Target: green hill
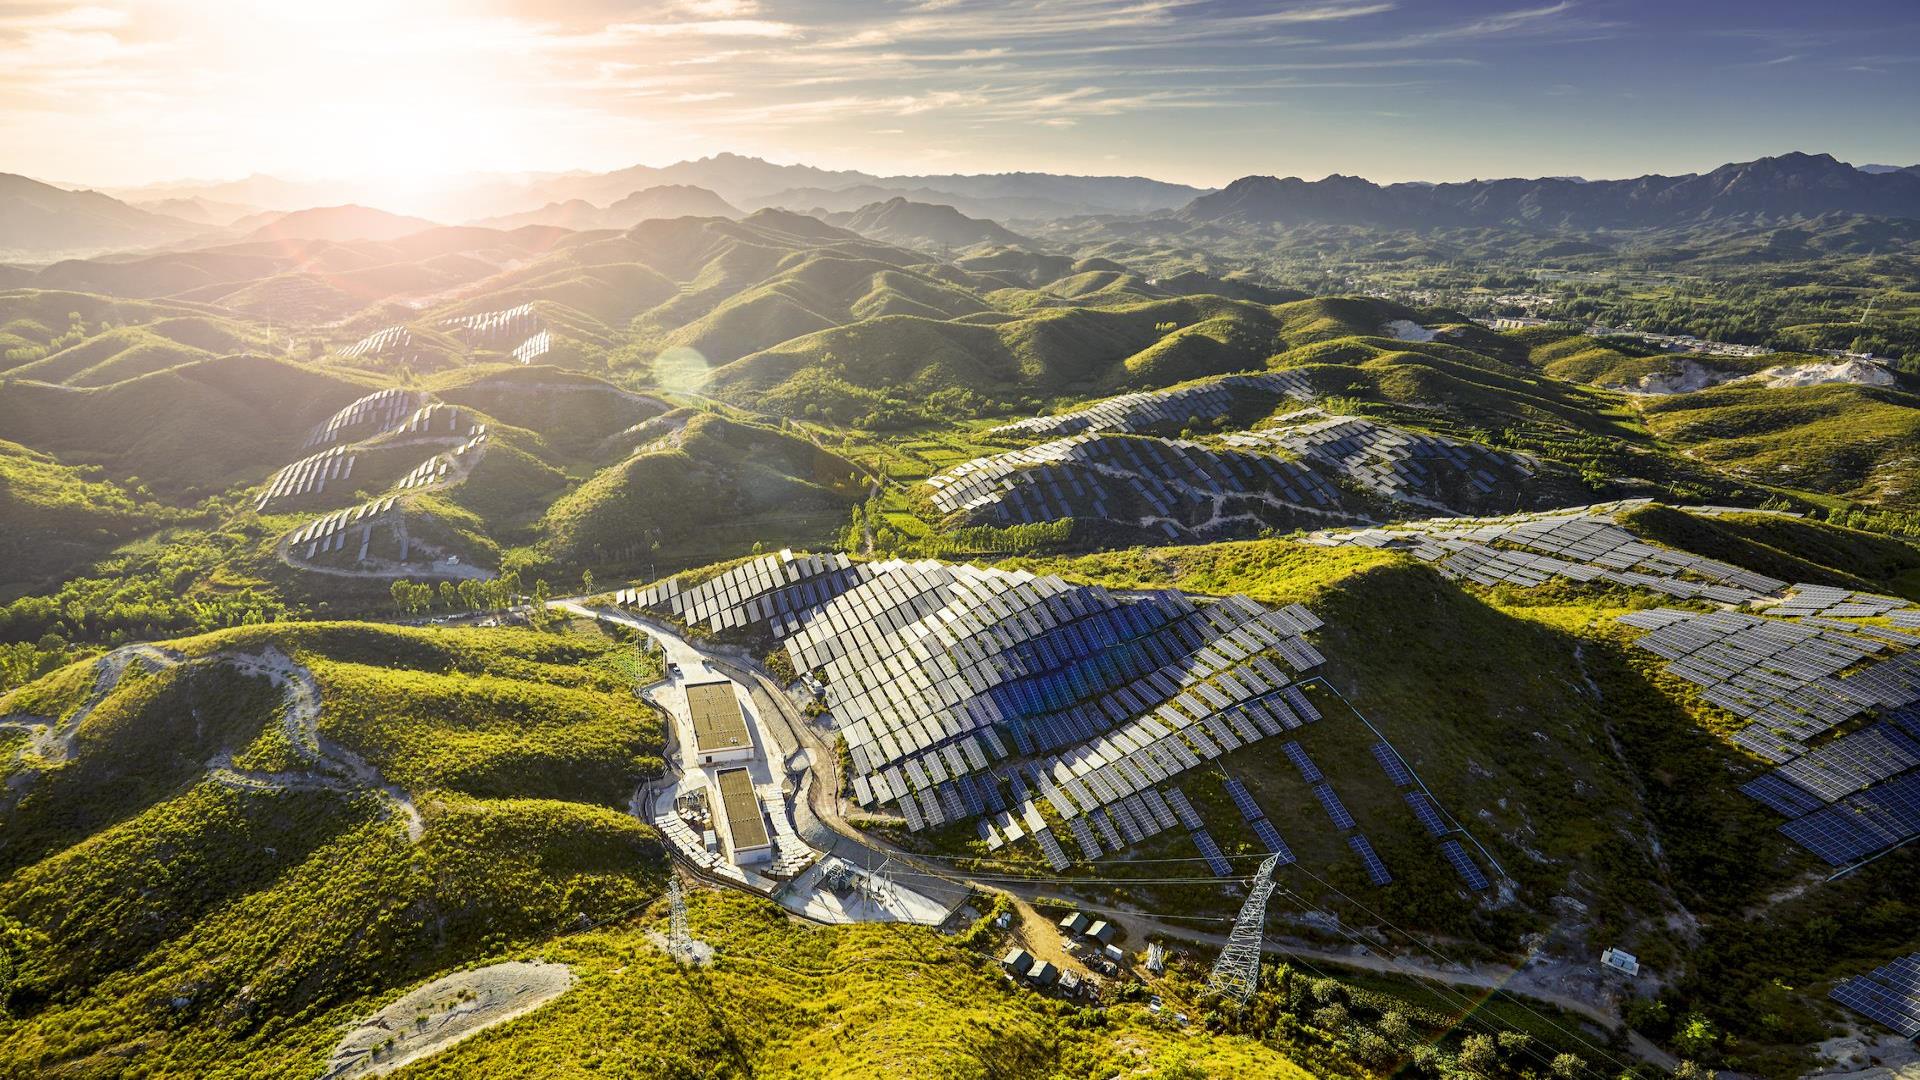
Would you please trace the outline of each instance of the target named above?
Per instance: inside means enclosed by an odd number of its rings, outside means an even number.
[[[14,783],[0,827],[0,924],[11,977],[0,1033],[0,1072],[101,1076],[131,1067],[164,1075],[283,1075],[290,1057],[320,1056],[338,1036],[332,1026],[369,1000],[429,974],[546,937],[581,918],[607,919],[657,896],[663,865],[655,836],[618,809],[640,776],[658,767],[661,723],[628,689],[650,670],[626,648],[604,638],[505,631],[423,631],[339,624],[239,630],[172,643],[192,661],[125,678],[80,721],[65,759],[33,758],[12,767]],[[244,666],[275,649],[310,674],[320,698],[316,735],[288,711],[283,691]],[[408,808],[343,764],[361,760],[418,809],[418,840],[409,840]]]
[[[623,462],[604,469],[552,505],[543,523],[544,545],[556,557],[578,562],[644,561],[696,566],[736,550],[743,553],[759,539],[799,545],[831,535],[862,488],[859,470],[849,462],[792,434],[711,414],[690,413],[663,419],[685,423],[661,425],[662,434]]]
[[[139,478],[157,491],[176,495],[207,492],[259,481],[263,470],[297,458],[311,427],[368,390],[365,385],[285,361],[253,356],[230,356],[197,361],[97,388],[73,389],[10,379],[0,381],[0,428],[19,442],[69,462],[102,465],[114,478]]]
[[[1920,444],[1920,397],[1897,387],[1825,386],[1787,388],[1730,386],[1640,402],[1649,429],[1688,456],[1755,483],[1791,488],[1906,509],[1920,507],[1920,458],[1913,449]]]
[[[101,479],[100,470],[75,468],[20,445],[0,440],[0,568],[0,599],[9,599],[34,587],[44,586],[122,541],[177,518],[177,512]]]

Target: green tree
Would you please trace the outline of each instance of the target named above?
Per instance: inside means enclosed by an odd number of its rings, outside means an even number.
[[[404,580],[395,580],[390,587],[390,594],[396,610],[404,613],[410,609],[411,603],[411,588],[410,583]]]
[[[591,595],[594,591],[594,578],[590,569],[582,570],[582,589],[583,595]]]
[[[529,617],[532,625],[538,629],[546,629],[551,620],[551,614],[547,606],[550,599],[550,591],[547,583],[544,578],[537,580],[532,593]]]

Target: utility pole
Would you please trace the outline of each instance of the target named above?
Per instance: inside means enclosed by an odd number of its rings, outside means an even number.
[[[688,925],[684,892],[677,876],[670,880],[669,892],[670,906],[670,930],[668,944],[669,955],[680,965],[689,965],[694,962],[693,946]]]
[[[1209,979],[1209,990],[1245,1005],[1256,990],[1261,960],[1266,902],[1274,887],[1271,879],[1279,857],[1273,854],[1262,863],[1254,878],[1250,892],[1234,924],[1228,943],[1219,956]]]

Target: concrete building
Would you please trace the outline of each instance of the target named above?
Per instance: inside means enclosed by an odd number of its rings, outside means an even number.
[[[1637,977],[1639,970],[1639,964],[1635,955],[1615,947],[1611,947],[1603,950],[1600,960],[1602,964],[1628,975]]]
[[[753,740],[740,705],[735,684],[729,680],[721,679],[716,681],[688,684],[685,691],[693,732],[693,757],[697,763],[704,766],[750,760],[756,755]]]
[[[715,778],[718,795],[713,801],[714,813],[727,858],[737,867],[771,862],[773,846],[748,769],[739,767],[721,770]]]

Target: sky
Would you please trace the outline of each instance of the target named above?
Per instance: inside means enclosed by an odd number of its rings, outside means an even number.
[[[295,178],[371,178],[403,191],[471,171],[552,172],[666,163],[723,151],[879,173],[1039,171],[1140,175],[1216,187],[1242,175],[1361,175],[1380,182],[1550,175],[1604,177],[1687,172],[1789,150],[1824,151],[1853,163],[1920,163],[1920,2],[1862,0],[1272,0],[658,0],[504,0],[448,4],[432,0],[146,0],[75,5],[0,0],[0,169],[62,183],[111,187],[264,173]]]

